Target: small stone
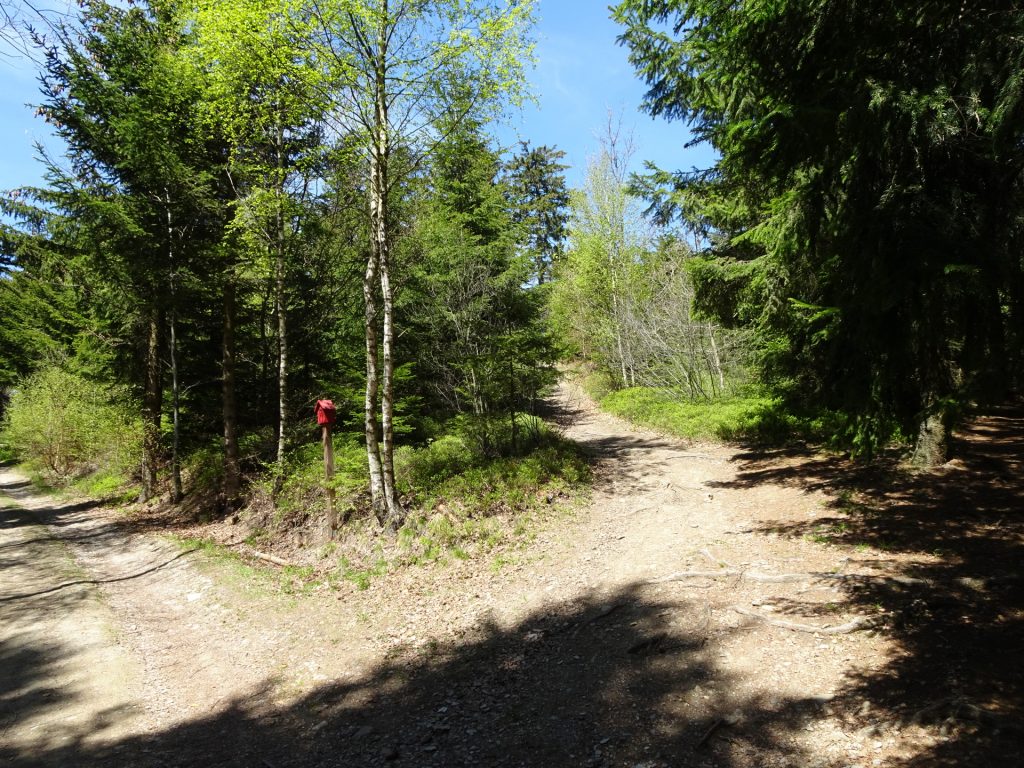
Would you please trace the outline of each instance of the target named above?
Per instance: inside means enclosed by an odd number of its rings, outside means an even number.
[[[366,725],[357,729],[353,735],[353,738],[358,739],[366,738],[372,734],[374,730],[372,726]]]
[[[381,754],[383,758],[387,761],[392,761],[397,760],[400,755],[399,751],[395,746],[390,746],[383,749]]]

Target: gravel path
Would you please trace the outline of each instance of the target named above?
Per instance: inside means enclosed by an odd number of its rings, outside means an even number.
[[[0,758],[13,766],[385,766],[580,766],[764,768],[903,765],[937,743],[931,733],[874,713],[866,684],[905,653],[890,638],[884,607],[858,600],[849,587],[939,562],[934,556],[826,543],[848,524],[831,495],[828,457],[746,454],[731,446],[685,444],[636,429],[598,411],[579,390],[563,382],[554,401],[562,431],[595,456],[596,483],[588,508],[541,523],[534,541],[498,569],[483,559],[399,570],[373,581],[370,589],[321,590],[295,597],[281,593],[276,582],[125,525],[116,511],[41,497],[13,470],[0,468],[0,491],[13,501],[0,510]],[[827,629],[872,620],[877,630],[830,634]],[[822,628],[818,633],[785,628],[785,623]]]
[[[76,562],[67,540],[77,534],[72,528],[53,535],[56,528],[40,524],[38,515],[49,514],[66,518],[79,513],[74,506],[49,507],[34,494],[25,479],[8,469],[0,469],[0,489],[11,501],[0,498],[0,686],[0,762],[17,756],[61,749],[112,743],[143,728],[144,716],[136,701],[143,677],[140,664],[119,642],[120,625],[91,573]]]

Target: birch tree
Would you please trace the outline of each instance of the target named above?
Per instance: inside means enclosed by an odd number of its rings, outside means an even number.
[[[629,195],[627,189],[627,170],[631,149],[630,142],[621,137],[619,131],[610,124],[600,152],[589,164],[583,188],[573,194],[569,230],[570,248],[553,297],[556,313],[586,355],[599,360],[623,387],[634,386],[636,382],[630,347],[626,339],[629,298],[634,271],[651,243],[650,228],[642,219],[640,202]]]
[[[463,117],[490,117],[525,97],[525,66],[531,61],[532,47],[528,36],[533,22],[534,0],[434,0],[312,0],[306,8],[316,27],[309,40],[320,61],[330,66],[330,123],[337,135],[357,147],[363,158],[370,239],[363,281],[366,369],[364,426],[373,510],[382,523],[397,526],[404,517],[397,499],[394,473],[395,329],[393,257],[397,235],[391,200],[398,184],[421,167],[441,138],[440,125],[457,126]]]

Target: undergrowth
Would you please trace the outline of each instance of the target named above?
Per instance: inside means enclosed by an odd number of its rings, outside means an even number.
[[[749,441],[779,444],[795,439],[824,440],[835,428],[833,414],[800,415],[787,410],[780,399],[756,392],[733,394],[710,400],[691,400],[671,390],[640,387],[610,390],[599,376],[593,375],[584,380],[584,387],[605,411],[638,425],[681,438],[695,440]]]
[[[518,413],[515,424],[491,425],[485,445],[479,438],[479,426],[459,419],[449,422],[436,438],[421,446],[401,446],[395,453],[396,486],[407,518],[394,539],[382,537],[369,509],[366,451],[356,434],[335,435],[335,474],[332,484],[343,525],[337,541],[322,548],[321,558],[334,564],[328,583],[348,581],[363,589],[393,567],[472,558],[505,546],[528,541],[547,510],[563,506],[563,502],[580,496],[589,478],[589,465],[577,447],[548,429],[539,419]],[[246,513],[247,521],[262,545],[271,546],[296,530],[322,527],[327,511],[322,450],[319,444],[310,444],[293,451],[282,476],[270,471],[253,485],[254,502]]]

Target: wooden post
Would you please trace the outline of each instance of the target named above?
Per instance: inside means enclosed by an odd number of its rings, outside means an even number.
[[[335,490],[333,486],[334,468],[334,460],[332,430],[331,424],[323,424],[322,429],[322,437],[326,486],[328,505],[329,537],[333,539],[338,526],[338,522],[335,504]]]

